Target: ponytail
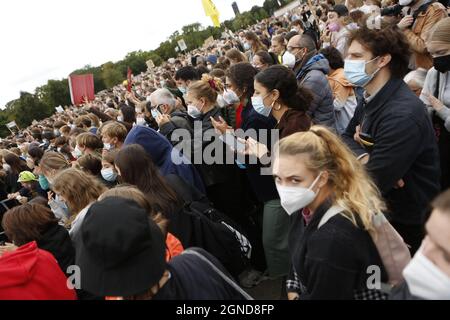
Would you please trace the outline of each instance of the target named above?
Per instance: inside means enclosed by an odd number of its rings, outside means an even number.
[[[188,91],[193,93],[198,98],[202,97],[208,100],[209,102],[214,103],[216,102],[218,94],[224,91],[224,86],[220,79],[212,76],[208,74],[203,74],[201,80],[195,82],[189,86]]]
[[[264,86],[269,91],[278,90],[280,94],[280,101],[290,109],[306,112],[309,108],[313,99],[312,93],[307,88],[298,87],[297,80],[294,73],[289,69],[286,66],[276,65],[268,68],[256,75],[255,80]]]
[[[296,92],[294,96],[293,94],[288,101],[284,101],[289,108],[299,111],[306,112],[309,110],[311,103],[313,99],[313,96],[310,90],[307,89],[299,86]]]

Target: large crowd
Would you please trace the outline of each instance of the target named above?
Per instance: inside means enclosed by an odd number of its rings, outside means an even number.
[[[227,30],[218,38],[191,52],[185,52],[114,87],[96,94],[95,100],[71,106],[0,141],[0,219],[0,299],[173,300],[231,300],[252,299],[245,291],[267,281],[280,281],[281,299],[297,300],[314,299],[450,299],[450,133],[450,21],[447,4],[432,0],[348,0],[343,3],[319,0],[304,4],[281,16],[269,18],[236,33]]]

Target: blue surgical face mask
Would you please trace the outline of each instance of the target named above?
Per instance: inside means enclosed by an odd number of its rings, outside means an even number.
[[[252,104],[255,111],[260,114],[266,117],[269,117],[270,113],[271,115],[272,107],[269,107],[265,106],[264,101],[264,100],[270,93],[263,97],[259,96],[256,97],[252,97]]]
[[[348,81],[354,85],[360,87],[366,87],[379,71],[380,69],[379,67],[374,73],[370,75],[366,73],[366,65],[374,61],[380,57],[377,57],[369,61],[361,60],[345,60],[344,72],[346,77]]]
[[[186,87],[180,87],[182,86],[178,87],[178,90],[184,95],[188,94],[187,93],[187,91]]]
[[[109,182],[113,182],[116,181],[117,177],[117,173],[112,169],[114,168],[106,168],[101,170],[101,174],[103,178],[104,179]]]
[[[152,110],[151,108],[151,113],[153,118],[156,119],[158,119],[156,118],[162,114],[155,108],[153,108]]]

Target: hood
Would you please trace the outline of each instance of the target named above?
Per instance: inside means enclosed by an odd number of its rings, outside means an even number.
[[[150,128],[141,126],[135,126],[130,132],[127,136],[125,141],[125,145],[138,144],[142,146],[155,164],[162,170],[166,163],[168,158],[170,159],[170,155],[172,150],[172,146],[166,138],[154,130]]]
[[[74,264],[75,256],[75,250],[71,239],[68,231],[64,227],[60,225],[55,223],[44,233],[38,242],[38,246],[41,250],[45,250],[51,253],[55,257],[64,273],[67,272],[67,269],[69,266]]]
[[[32,242],[23,246],[22,246],[13,252],[4,254],[0,259],[0,288],[4,288],[20,286],[24,286],[33,279],[35,273],[35,269],[38,259],[39,251],[36,242]]]
[[[138,144],[142,146],[159,169],[161,174],[165,176],[172,174],[178,175],[188,183],[196,187],[199,191],[204,192],[204,188],[203,183],[198,173],[188,159],[181,154],[178,150],[173,148],[169,141],[163,136],[151,128],[140,126],[136,126],[129,133],[125,141],[125,145]],[[175,163],[171,160],[174,159]]]
[[[354,87],[353,84],[348,81],[345,76],[344,69],[342,68],[336,70],[328,76],[328,78],[337,82],[343,86],[346,87]]]
[[[321,54],[320,54],[313,56],[305,65],[302,69],[302,71],[306,73],[312,71],[312,70],[316,70],[320,71],[326,75],[330,72],[330,68],[328,60]]]

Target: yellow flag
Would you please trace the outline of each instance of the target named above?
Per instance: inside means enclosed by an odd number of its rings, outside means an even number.
[[[220,14],[213,2],[212,0],[202,0],[203,5],[204,9],[206,15],[210,17],[215,27],[220,27],[220,22],[219,18]]]

